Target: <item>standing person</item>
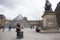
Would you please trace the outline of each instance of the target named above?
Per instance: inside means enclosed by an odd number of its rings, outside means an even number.
[[[0,25],[0,31],[1,29],[1,23]]]
[[[32,29],[32,26],[29,27]]]
[[[40,31],[40,27],[38,26],[36,26],[36,32],[39,32]]]
[[[24,27],[25,26],[21,25],[21,29],[24,29]]]
[[[5,25],[2,25],[2,26],[3,31],[2,29],[3,33],[5,29]]]
[[[18,27],[16,27],[17,37],[19,39],[23,38],[23,29],[22,31],[23,27],[24,26],[21,26],[18,22],[16,26]]]
[[[18,22],[16,26],[17,38],[19,38],[20,30],[21,32],[20,24]]]
[[[21,30],[22,36],[23,38],[23,31],[24,27],[25,26],[21,25]]]
[[[12,28],[10,24],[9,25],[9,31],[11,31],[11,27]]]

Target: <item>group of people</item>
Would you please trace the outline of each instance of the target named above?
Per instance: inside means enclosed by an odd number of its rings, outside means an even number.
[[[18,22],[16,26],[17,38],[23,38],[23,30],[22,32],[23,26],[21,26]]]
[[[0,25],[0,31],[2,28],[3,33],[4,31],[6,26],[4,25]],[[10,24],[8,27],[10,32],[11,31],[11,27],[12,28]]]
[[[33,27],[36,32],[40,32],[41,31],[41,27],[39,26],[31,26],[30,28],[32,29]]]
[[[23,33],[22,29],[24,29],[24,27],[19,23],[18,22],[15,26],[16,30],[16,34],[17,38],[20,38],[18,39],[23,38]],[[30,26],[32,27],[30,28],[35,28],[37,33],[38,32],[41,30],[41,27],[33,26],[35,27]],[[9,31],[11,31],[12,26],[11,25],[7,26],[9,27]],[[3,31],[4,33],[4,26],[2,26]]]
[[[16,28],[17,38],[23,38],[23,31],[21,30],[25,27],[21,26],[18,22],[15,27]],[[0,24],[0,30],[1,28],[4,33],[5,26],[1,26]],[[8,25],[9,32],[10,31],[11,31],[12,26],[10,25]],[[21,34],[21,35],[20,36],[20,34]]]

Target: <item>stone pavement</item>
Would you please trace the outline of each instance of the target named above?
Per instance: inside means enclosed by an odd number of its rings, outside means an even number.
[[[1,29],[0,31],[0,40],[60,40],[60,33],[38,33],[34,31],[36,30],[28,28],[24,28],[23,32],[24,30],[24,38],[20,39],[16,39],[16,34],[15,29],[13,29],[10,31],[7,30],[9,29],[5,29],[5,31],[3,33]]]

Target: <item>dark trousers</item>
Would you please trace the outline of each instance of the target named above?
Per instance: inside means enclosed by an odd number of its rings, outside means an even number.
[[[36,32],[39,32],[41,30],[36,29]]]
[[[17,32],[17,38],[19,36],[20,32]]]
[[[23,32],[17,32],[17,37],[18,39],[23,38]]]

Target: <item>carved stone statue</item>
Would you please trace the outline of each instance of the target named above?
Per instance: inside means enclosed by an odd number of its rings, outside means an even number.
[[[51,5],[51,3],[47,0],[46,0],[45,9],[45,11],[51,11],[52,10]]]

